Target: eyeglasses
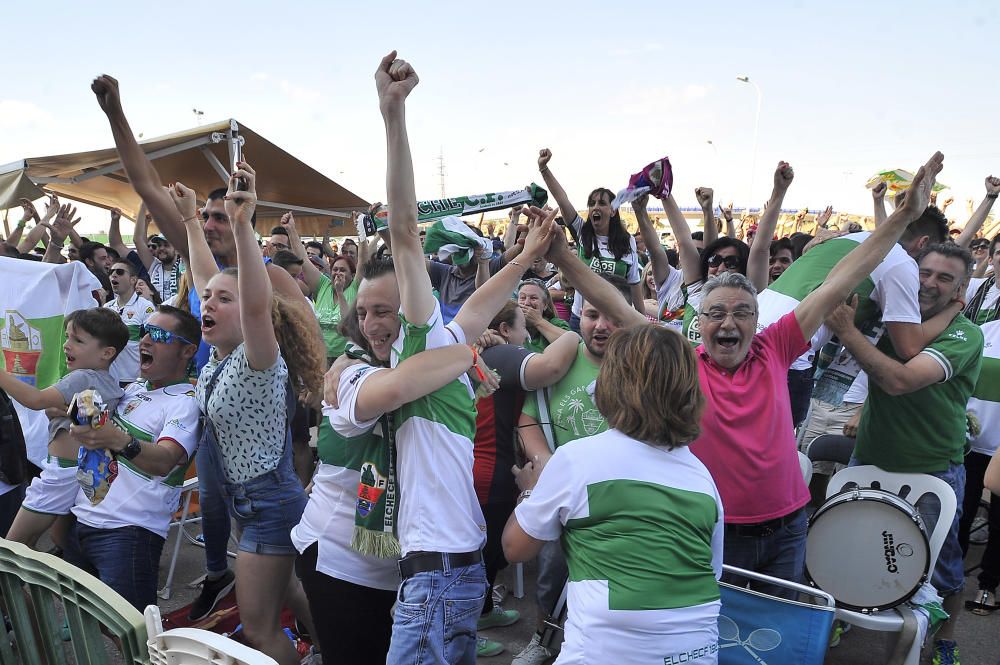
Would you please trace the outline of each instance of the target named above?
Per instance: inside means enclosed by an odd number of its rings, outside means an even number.
[[[735,256],[723,256],[716,254],[708,258],[708,266],[713,267],[717,267],[721,264],[723,264],[730,269],[734,269],[738,267],[739,263],[739,258]]]
[[[129,272],[125,269],[119,269],[111,269],[110,274],[117,276],[123,276]]]
[[[290,246],[279,242],[270,241],[270,246],[275,249],[280,250],[286,250],[290,249]]]
[[[731,314],[735,321],[740,322],[746,322],[752,320],[757,313],[756,311],[749,309],[739,309],[731,311],[719,310],[712,310],[699,313],[714,323],[721,323]]]
[[[139,331],[140,339],[148,334],[151,338],[153,342],[160,343],[170,344],[175,341],[179,341],[183,343],[193,345],[193,342],[181,336],[157,326],[149,324],[141,325]]]

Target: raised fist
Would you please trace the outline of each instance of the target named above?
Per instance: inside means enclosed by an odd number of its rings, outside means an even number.
[[[538,160],[537,160],[539,169],[540,171],[545,169],[552,156],[551,150],[547,148],[539,150]]]
[[[120,98],[118,81],[114,78],[108,75],[99,75],[92,83],[91,88],[97,98],[97,100],[103,111],[107,112],[120,109]]]

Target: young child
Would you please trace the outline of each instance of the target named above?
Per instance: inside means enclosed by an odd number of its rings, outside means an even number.
[[[117,381],[109,372],[109,367],[128,342],[130,332],[117,313],[110,309],[93,308],[74,311],[65,318],[66,341],[63,348],[69,372],[54,385],[41,390],[21,381],[4,370],[0,370],[0,388],[27,408],[37,410],[52,409],[63,415],[50,413],[49,434],[49,454],[40,476],[34,479],[26,491],[25,497],[6,538],[34,547],[42,534],[49,529],[58,517],[69,514],[80,488],[77,479],[77,464],[79,445],[68,433],[71,422],[66,415],[67,406],[76,393],[89,389],[96,390],[112,413],[123,392]]]

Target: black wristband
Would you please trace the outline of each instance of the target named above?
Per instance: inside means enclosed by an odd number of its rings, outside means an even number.
[[[141,450],[141,442],[133,436],[128,443],[118,454],[126,459],[131,460],[140,454]]]

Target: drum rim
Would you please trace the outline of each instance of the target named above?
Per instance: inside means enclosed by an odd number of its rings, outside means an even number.
[[[866,614],[871,614],[897,607],[912,598],[930,578],[930,537],[916,506],[897,494],[887,490],[868,487],[854,487],[837,493],[827,498],[822,505],[815,510],[808,520],[807,535],[821,515],[834,506],[857,500],[867,500],[878,501],[899,509],[906,505],[913,513],[908,515],[916,524],[926,546],[927,555],[923,571],[917,584],[903,596],[890,602],[877,605],[862,606],[840,600],[829,590],[823,588],[813,578],[808,568],[808,555],[804,562],[804,574],[810,585],[834,596],[836,606]]]

